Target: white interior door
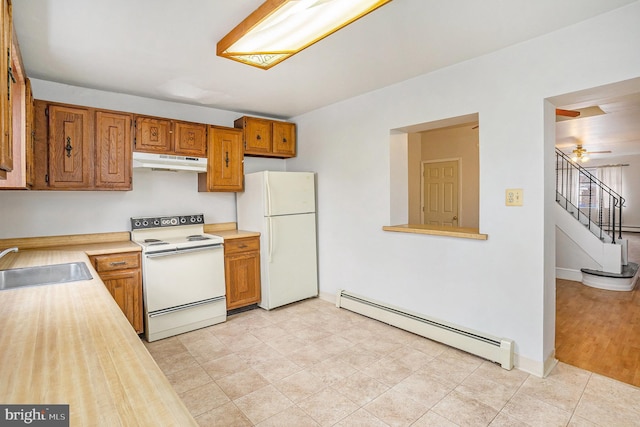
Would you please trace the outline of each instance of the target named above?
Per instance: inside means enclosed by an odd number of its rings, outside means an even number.
[[[259,306],[269,309],[318,295],[316,243],[316,228],[315,213],[265,218],[267,233],[265,241],[265,246],[260,249],[264,252],[263,265],[262,301]]]
[[[422,190],[422,223],[432,225],[458,227],[459,221],[458,202],[459,174],[459,160],[451,160],[453,161],[431,162],[423,162]]]

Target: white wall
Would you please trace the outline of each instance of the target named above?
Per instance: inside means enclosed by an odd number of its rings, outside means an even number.
[[[128,192],[88,191],[0,191],[0,238],[93,233],[130,230],[130,217],[146,215],[204,213],[206,223],[236,222],[235,193],[197,193],[197,175],[193,173],[157,172],[136,169],[133,174],[133,190]],[[35,98],[52,101],[116,110],[232,127],[234,119],[241,117],[240,113],[161,101],[76,87],[34,79],[32,83]],[[246,158],[244,171],[249,172],[266,169],[284,170],[284,160],[274,159]]]
[[[553,216],[554,192],[554,107],[545,98],[640,76],[640,1],[628,6],[552,34],[296,117],[300,145],[298,158],[286,162],[289,170],[315,170],[318,174],[319,275],[321,293],[334,295],[340,288],[497,336],[515,340],[518,366],[540,375],[545,371],[554,355],[555,327],[555,225]],[[390,224],[390,130],[477,112],[480,118],[480,231],[489,235],[488,241],[480,241],[382,231],[381,226]],[[524,188],[524,207],[505,207],[504,200],[506,188]]]

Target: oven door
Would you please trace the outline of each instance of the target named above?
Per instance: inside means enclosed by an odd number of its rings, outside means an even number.
[[[170,308],[189,305],[225,295],[224,255],[222,245],[216,245],[173,251],[145,253],[143,263],[143,279],[146,309],[149,314]]]

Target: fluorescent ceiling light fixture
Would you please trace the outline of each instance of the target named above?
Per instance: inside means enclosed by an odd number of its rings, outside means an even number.
[[[217,43],[217,55],[264,69],[268,69],[363,16],[392,0],[267,0],[257,9]]]

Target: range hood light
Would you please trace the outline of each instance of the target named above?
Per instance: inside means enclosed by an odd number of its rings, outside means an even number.
[[[203,173],[207,171],[207,158],[192,157],[150,153],[137,152],[133,151],[133,169],[149,169],[159,171],[183,171]]]

